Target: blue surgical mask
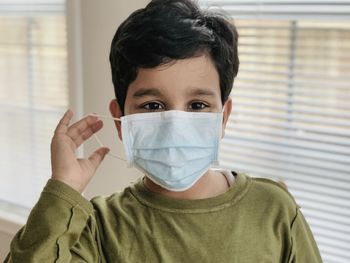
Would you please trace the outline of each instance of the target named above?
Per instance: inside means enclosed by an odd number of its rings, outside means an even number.
[[[168,111],[145,113],[140,113],[128,115],[119,118],[109,118],[121,121],[122,135],[123,143],[128,165],[130,167],[134,167],[145,173],[150,180],[166,189],[173,191],[183,191],[188,189],[194,185],[206,172],[213,165],[218,165],[218,156],[222,130],[223,113],[203,112],[189,112],[172,110]],[[100,117],[106,117],[99,115],[93,115]],[[122,158],[112,155],[120,159]]]

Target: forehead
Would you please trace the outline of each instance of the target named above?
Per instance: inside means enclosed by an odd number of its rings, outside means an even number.
[[[201,56],[180,60],[173,61],[165,65],[162,65],[154,68],[146,69],[139,69],[137,77],[129,86],[128,93],[132,96],[141,89],[156,88],[160,93],[187,94],[192,91],[202,90],[204,92],[210,92],[220,96],[220,85],[219,76],[215,67],[211,59],[206,55],[201,55]]]

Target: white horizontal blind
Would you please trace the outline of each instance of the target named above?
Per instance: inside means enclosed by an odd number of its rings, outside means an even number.
[[[321,1],[311,0],[200,0],[199,2],[204,6],[217,7],[232,15],[234,19],[270,19],[293,20],[308,19],[319,20],[321,19],[330,21],[331,20],[349,20],[350,8],[350,0],[325,0]]]
[[[67,108],[68,102],[67,75],[67,61],[65,7],[65,0],[14,0],[8,1],[0,0],[0,117],[1,121],[0,138],[1,149],[0,154],[0,202],[31,208],[37,200],[44,185],[51,174],[50,161],[50,143],[53,131],[63,111]]]
[[[295,4],[293,9],[290,1],[260,1],[254,9],[254,1],[244,1],[248,10],[241,19],[234,19],[240,36],[239,43],[240,69],[232,91],[233,105],[233,112],[227,128],[221,151],[221,165],[232,170],[244,171],[252,175],[284,180],[299,204],[311,227],[321,252],[324,262],[350,262],[350,10],[350,5],[342,1],[330,1],[325,5],[311,1],[313,8],[309,8],[310,14],[305,13],[302,5]],[[236,1],[204,1],[223,6],[234,18],[241,15],[231,10],[241,10],[243,0],[236,5]],[[262,2],[270,2],[271,6],[261,7]],[[349,21],[344,20],[344,16],[348,17]],[[340,16],[334,16],[338,11]]]

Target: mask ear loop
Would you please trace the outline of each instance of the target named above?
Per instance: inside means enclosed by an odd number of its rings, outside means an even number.
[[[121,121],[120,118],[114,118],[109,116],[103,115],[92,114],[88,114],[89,116],[93,116],[101,118],[110,119],[114,120]],[[101,141],[97,135],[97,134],[94,133],[93,135],[97,142],[101,147],[106,147]],[[109,153],[106,154],[110,156],[126,162],[128,160],[125,160],[125,159],[113,154]]]

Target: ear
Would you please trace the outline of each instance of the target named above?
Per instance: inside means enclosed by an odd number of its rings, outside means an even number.
[[[118,118],[122,117],[122,110],[121,112],[120,107],[116,99],[112,99],[109,105],[109,109],[111,114],[114,118]],[[121,122],[116,120],[114,121],[118,132],[118,136],[121,141],[122,141],[121,123]]]
[[[225,130],[227,122],[230,116],[232,109],[232,99],[230,96],[225,103],[224,106],[223,119],[222,130],[222,134],[221,138],[223,138],[225,134]]]

